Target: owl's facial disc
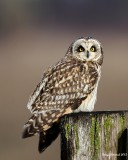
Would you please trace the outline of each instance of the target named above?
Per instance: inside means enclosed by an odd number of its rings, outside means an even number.
[[[97,40],[90,38],[92,39],[78,39],[73,45],[73,56],[80,60],[85,61],[96,61],[101,55],[101,48],[100,44]]]

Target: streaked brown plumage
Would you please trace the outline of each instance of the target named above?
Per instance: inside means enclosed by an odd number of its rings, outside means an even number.
[[[58,136],[59,132],[59,120],[63,115],[75,112],[84,111],[93,111],[94,105],[96,98],[97,88],[100,77],[100,70],[103,59],[103,54],[102,49],[99,42],[92,38],[80,38],[71,45],[63,59],[54,66],[49,67],[47,71],[44,74],[42,80],[36,88],[33,93],[29,100],[28,104],[28,108],[31,110],[32,116],[29,120],[24,127],[23,138],[29,137],[34,135],[38,133],[40,135],[39,146],[39,151],[41,152]]]

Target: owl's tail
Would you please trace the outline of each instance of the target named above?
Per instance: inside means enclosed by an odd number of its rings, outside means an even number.
[[[40,153],[44,151],[58,136],[60,132],[60,129],[59,124],[60,126],[59,122],[55,122],[57,123],[54,123],[52,127],[45,132],[41,132],[39,135],[39,139],[38,150]]]
[[[22,134],[22,138],[27,138],[32,136],[38,133],[39,135],[39,142],[38,149],[40,153],[44,151],[58,136],[60,132],[59,126],[59,122],[56,122],[51,125],[51,127],[44,131],[42,130],[44,129],[39,129],[38,121],[37,120],[35,116],[34,116],[30,118],[28,122],[24,125],[24,129]]]

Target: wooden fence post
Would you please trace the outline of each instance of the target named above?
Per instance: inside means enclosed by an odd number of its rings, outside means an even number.
[[[128,111],[102,111],[98,112],[86,112],[76,113],[64,116],[61,120],[61,160],[128,160]]]

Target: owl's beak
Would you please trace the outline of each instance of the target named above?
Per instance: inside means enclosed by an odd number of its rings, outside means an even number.
[[[90,55],[88,50],[86,53],[87,58],[89,58]]]

